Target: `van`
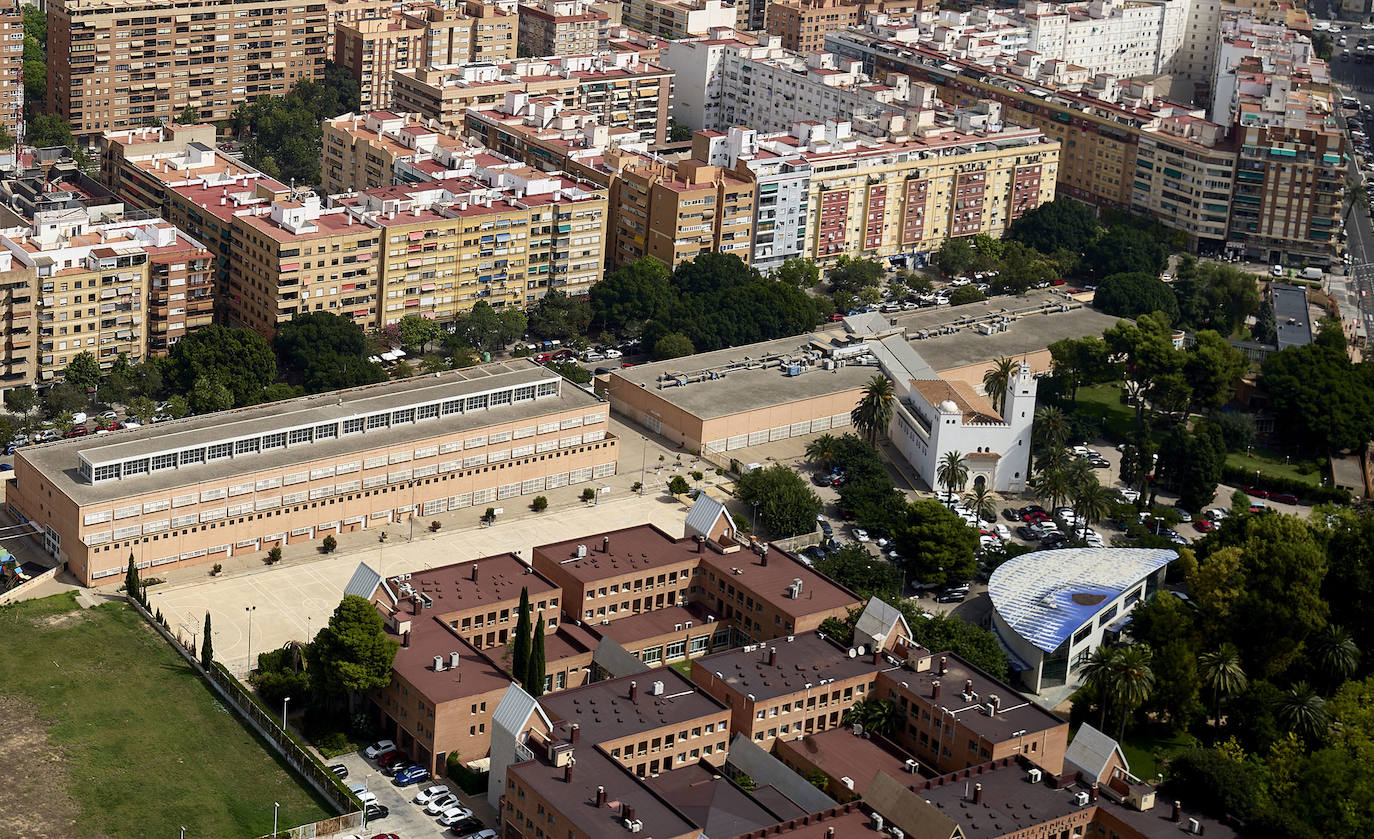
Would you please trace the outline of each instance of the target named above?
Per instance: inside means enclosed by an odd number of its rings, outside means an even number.
[[[87,420],[87,415],[83,412],[75,412],[71,418],[74,425],[84,424]]]
[[[1306,280],[1322,280],[1324,276],[1324,272],[1321,268],[1308,266],[1310,267],[1304,267],[1301,273],[1301,277]]]

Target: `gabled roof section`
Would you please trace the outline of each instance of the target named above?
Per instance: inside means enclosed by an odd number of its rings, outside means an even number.
[[[806,813],[817,813],[835,807],[836,802],[797,773],[750,740],[747,736],[736,733],[731,739],[728,754],[728,763],[754,780],[760,787],[771,786]]]
[[[602,638],[593,653],[592,662],[615,678],[648,672],[651,668],[640,659],[627,651],[617,642],[610,638]]]
[[[869,601],[854,627],[856,639],[861,636],[881,646],[891,635],[896,626],[905,638],[912,638],[911,630],[900,611],[874,595]]]
[[[364,562],[360,562],[354,572],[344,591],[344,595],[355,595],[371,601],[379,585],[382,585],[382,577],[380,573],[373,569]],[[395,604],[395,598],[393,593],[383,585],[392,603]]]
[[[1117,741],[1085,722],[1079,729],[1066,751],[1065,762],[1080,771],[1089,782],[1100,781],[1113,755],[1119,756],[1122,766],[1129,771],[1127,759]]]
[[[886,817],[891,824],[900,828],[907,836],[925,839],[951,839],[964,835],[956,823],[898,780],[884,772],[875,776],[863,799],[876,811]]]
[[[512,683],[504,693],[493,714],[493,727],[500,726],[517,738],[532,716],[536,714],[550,731],[553,725],[535,698],[531,696],[517,684]]]
[[[719,518],[724,515],[729,530],[733,532],[735,527],[728,511],[723,504],[702,491],[697,497],[687,517],[685,524],[685,534],[688,539],[697,536],[709,538]]]

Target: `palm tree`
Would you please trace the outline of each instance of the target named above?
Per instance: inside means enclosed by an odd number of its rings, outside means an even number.
[[[1139,644],[1121,649],[1113,668],[1111,688],[1114,703],[1118,708],[1122,718],[1117,741],[1123,739],[1127,720],[1131,712],[1147,701],[1154,686],[1154,676],[1151,668],[1152,652],[1147,645]]]
[[[936,476],[939,483],[946,487],[948,498],[952,500],[955,489],[962,491],[968,479],[968,467],[963,454],[955,449],[945,453],[938,464]]]
[[[1329,687],[1333,687],[1339,685],[1353,675],[1360,663],[1360,651],[1349,633],[1338,625],[1327,625],[1312,643],[1313,659],[1319,674]]]
[[[1048,503],[1052,509],[1062,506],[1062,502],[1068,497],[1073,487],[1067,469],[1045,469],[1031,479],[1030,487],[1036,498]]]
[[[996,515],[996,503],[1001,500],[998,495],[987,487],[986,483],[979,482],[975,484],[973,488],[964,493],[962,499],[967,506],[981,519],[994,519]]]
[[[1206,686],[1211,689],[1214,695],[1215,711],[1214,720],[1216,725],[1221,725],[1220,708],[1223,697],[1235,696],[1246,690],[1248,683],[1247,677],[1242,667],[1240,654],[1236,647],[1229,643],[1224,643],[1219,649],[1203,653],[1198,656],[1198,669]]]
[[[806,446],[805,453],[806,460],[825,469],[831,468],[833,464],[837,441],[833,435],[823,434],[813,440]]]
[[[1076,513],[1083,521],[1083,536],[1085,537],[1091,524],[1101,520],[1111,513],[1113,503],[1118,495],[1113,489],[1101,485],[1093,475],[1092,480],[1085,482],[1076,489],[1073,496]]]
[[[1103,645],[1096,648],[1089,656],[1083,667],[1083,680],[1095,689],[1100,709],[1099,731],[1105,729],[1106,711],[1111,698],[1113,675],[1116,669],[1120,649]]]
[[[1063,448],[1068,438],[1068,431],[1067,418],[1061,409],[1052,405],[1039,408],[1035,413],[1032,430],[1033,440],[1040,448]]]
[[[871,444],[876,444],[877,436],[887,428],[893,415],[895,396],[893,384],[888,378],[882,375],[874,375],[863,388],[863,396],[858,404],[851,412],[851,421],[855,427],[862,431]]]
[[[994,366],[985,372],[983,378],[984,388],[995,411],[999,414],[1003,412],[1005,405],[1006,393],[1016,372],[1017,365],[1015,361],[1009,357],[1002,357],[994,360]]]
[[[1278,704],[1276,714],[1280,721],[1301,738],[1314,745],[1323,739],[1329,723],[1329,719],[1325,707],[1325,701],[1306,681],[1299,681],[1290,687]]]
[[[1347,177],[1343,195],[1346,206],[1345,218],[1348,222],[1349,215],[1356,205],[1368,201],[1369,195],[1368,189],[1363,182],[1354,178]]]

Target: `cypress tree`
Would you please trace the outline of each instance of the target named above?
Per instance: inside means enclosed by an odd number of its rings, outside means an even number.
[[[141,586],[137,567],[136,567],[133,553],[131,551],[128,561],[125,584],[126,594],[129,598],[141,602],[140,594],[141,592]]]
[[[511,672],[518,681],[523,681],[528,667],[531,644],[530,606],[527,587],[522,587],[517,624],[512,644]]]
[[[527,693],[536,698],[542,695],[544,689],[546,664],[542,612],[538,616],[533,634],[532,645],[524,687]]]
[[[213,662],[213,650],[211,636],[211,619],[210,614],[207,609],[205,618],[203,638],[201,648],[201,662],[204,667],[208,669],[212,668]]]

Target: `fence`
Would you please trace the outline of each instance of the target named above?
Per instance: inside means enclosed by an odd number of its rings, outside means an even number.
[[[294,733],[282,727],[280,719],[272,713],[226,669],[218,661],[208,670],[202,665],[195,649],[187,647],[132,597],[129,602],[139,613],[192,667],[228,705],[232,707],[254,730],[272,745],[274,749],[299,776],[344,815],[335,818],[285,831],[293,839],[308,839],[362,826],[361,803],[345,784],[326,767]]]

